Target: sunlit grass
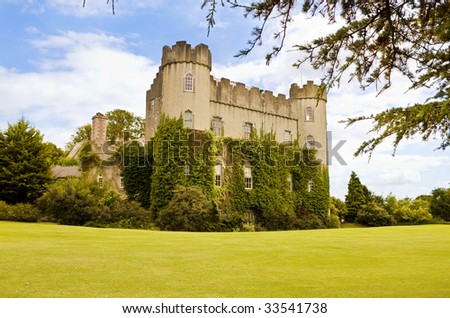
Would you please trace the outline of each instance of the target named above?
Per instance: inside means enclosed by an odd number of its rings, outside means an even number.
[[[63,226],[42,223],[35,224],[0,222],[0,297],[450,297],[450,277],[448,273],[450,262],[450,226],[443,225],[373,228],[359,228],[307,231],[241,233],[186,233],[88,228]]]

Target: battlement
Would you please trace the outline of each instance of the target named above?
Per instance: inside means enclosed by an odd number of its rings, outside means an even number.
[[[213,102],[229,105],[237,107],[251,109],[260,112],[276,114],[282,116],[289,117],[293,117],[296,112],[293,108],[295,104],[293,101],[299,99],[315,98],[319,86],[315,85],[313,81],[309,81],[301,88],[296,84],[292,84],[289,97],[283,94],[278,94],[276,97],[273,92],[268,90],[262,90],[258,88],[246,86],[245,84],[231,81],[225,78],[218,79],[211,76],[211,88],[210,95]],[[325,98],[325,92],[322,97]]]
[[[178,41],[173,47],[165,46],[163,48],[161,63],[161,68],[169,64],[178,63],[190,63],[199,64],[205,66],[211,71],[212,62],[211,53],[207,45],[203,44],[200,44],[192,48],[191,45],[186,43],[186,41]]]
[[[307,84],[303,85],[303,87],[299,87],[296,83],[291,84],[290,91],[290,98],[293,99],[307,99],[316,98],[317,93],[320,87],[319,85],[315,85],[313,81],[307,81]],[[326,91],[324,90],[320,98],[326,101]]]

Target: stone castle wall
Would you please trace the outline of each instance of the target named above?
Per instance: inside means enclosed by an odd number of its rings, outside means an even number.
[[[279,94],[275,96],[273,92],[253,87],[249,87],[242,83],[236,83],[224,78],[218,79],[211,76],[212,62],[211,53],[206,45],[202,44],[193,47],[182,40],[171,47],[165,46],[162,53],[161,66],[147,94],[146,133],[146,139],[153,137],[162,112],[171,117],[180,117],[189,109],[193,114],[193,128],[199,130],[210,130],[213,117],[221,117],[223,124],[223,137],[244,138],[244,127],[245,123],[251,123],[257,132],[262,131],[275,133],[277,141],[283,142],[287,131],[292,133],[292,140],[298,140],[302,146],[310,135],[324,147],[317,152],[320,159],[326,163],[326,96],[325,91],[318,101],[316,97],[319,87],[311,81],[301,87],[293,83],[290,88],[289,96]],[[183,91],[183,81],[186,74],[191,74],[195,80],[195,88],[193,92]],[[314,120],[310,121],[306,120],[306,110],[310,106],[314,112]]]

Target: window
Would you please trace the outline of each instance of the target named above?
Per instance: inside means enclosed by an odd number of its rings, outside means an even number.
[[[222,164],[220,163],[216,163],[215,168],[215,186],[220,187],[222,186]]]
[[[193,128],[193,115],[192,111],[188,110],[184,112],[184,127],[187,128]]]
[[[293,185],[292,178],[292,174],[288,174],[287,181],[288,190],[291,192],[293,191]]]
[[[222,136],[222,118],[214,116],[212,120],[212,129],[215,135],[218,136]]]
[[[309,180],[308,185],[308,192],[310,192],[314,190],[314,182],[311,178],[311,180]]]
[[[311,107],[307,107],[306,110],[306,121],[314,121],[314,112],[312,108]]]
[[[308,137],[307,135],[306,143],[306,147],[309,148],[313,148],[315,144],[314,137],[310,135]]]
[[[124,180],[123,176],[120,176],[120,188],[123,189],[124,187]]]
[[[246,139],[250,139],[251,135],[252,127],[253,129],[253,124],[251,123],[245,123],[244,126],[244,138]]]
[[[287,143],[291,143],[292,141],[292,132],[289,130],[285,130],[284,135],[284,142]]]
[[[252,189],[252,179],[251,168],[249,167],[244,167],[244,175],[245,189]]]
[[[193,92],[194,90],[194,78],[192,74],[189,73],[185,75],[184,80],[184,91]]]
[[[97,180],[98,182],[99,187],[103,187],[103,179],[102,175],[99,175]]]
[[[184,173],[185,177],[188,177],[190,174],[190,167],[189,165],[185,165],[184,168]]]

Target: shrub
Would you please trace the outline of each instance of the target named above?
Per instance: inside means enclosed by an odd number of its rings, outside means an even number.
[[[398,200],[397,204],[392,213],[393,216],[398,223],[409,224],[420,224],[429,222],[433,218],[429,211],[429,202],[423,199],[416,199],[412,201],[409,199]]]
[[[167,206],[159,211],[156,224],[161,230],[178,231],[195,231],[199,232],[212,231],[215,229],[215,222],[212,210],[213,210],[212,204],[207,198],[200,188],[196,186],[187,187],[179,186],[174,190],[174,195]]]
[[[10,205],[8,208],[8,220],[12,221],[23,222],[38,222],[40,218],[40,213],[38,209],[34,206],[32,204],[26,203],[28,204],[21,203],[14,205]]]
[[[86,223],[87,226],[104,227],[121,228],[150,229],[154,227],[151,218],[150,212],[143,208],[136,201],[119,200],[106,209],[103,209],[100,213],[93,216],[92,221]]]
[[[323,221],[318,215],[311,213],[302,213],[298,218],[298,228],[302,230],[321,229],[327,228]]]
[[[9,206],[6,203],[6,202],[0,200],[0,220],[7,220],[7,216],[8,212],[7,207]]]
[[[60,180],[49,186],[46,193],[37,201],[38,208],[42,211],[43,215],[47,216],[61,224],[70,225],[83,225],[87,222],[92,220],[93,215],[104,213],[107,208],[101,201],[102,197],[105,192],[103,188],[98,187],[97,183],[93,180],[85,178],[68,178],[70,179]]]
[[[38,222],[40,219],[40,213],[38,209],[33,205],[28,203],[24,204],[25,203],[20,203],[13,205],[9,205],[2,201],[0,201],[0,220],[12,221],[21,222]]]
[[[229,212],[223,214],[219,216],[219,220],[217,226],[217,231],[229,232],[240,231],[246,221],[244,216],[237,212]]]
[[[326,227],[329,228],[340,228],[340,224],[341,224],[340,220],[338,216],[334,214],[331,214],[327,217],[326,222]]]
[[[372,201],[363,206],[357,215],[356,222],[363,225],[372,226],[386,226],[391,225],[395,223],[394,219],[388,214],[386,210],[379,206],[374,202]]]
[[[72,179],[60,180],[49,187],[47,191],[38,201],[38,206],[44,214],[61,224],[72,225],[83,225],[101,227],[138,228],[145,229],[154,227],[150,219],[150,213],[141,207],[137,202],[122,200],[117,192],[111,189],[104,188],[100,188],[95,180],[89,179],[84,177],[79,179]]]

